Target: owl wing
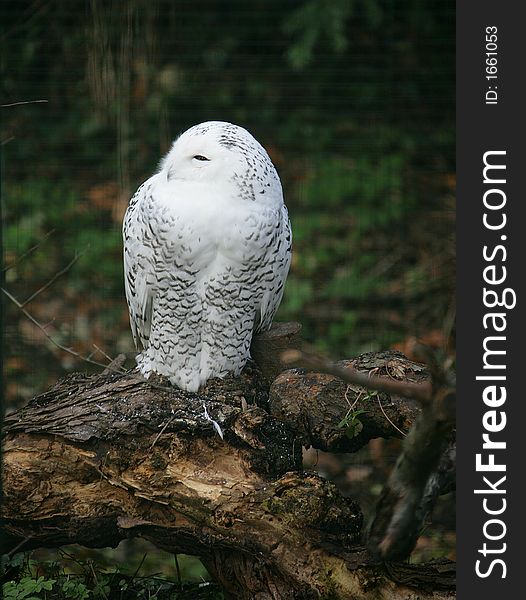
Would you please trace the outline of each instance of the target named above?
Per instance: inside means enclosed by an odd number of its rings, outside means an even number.
[[[285,205],[282,205],[280,215],[274,235],[270,239],[268,251],[269,257],[269,265],[273,275],[266,285],[266,289],[263,295],[254,327],[255,333],[266,331],[271,327],[272,321],[282,299],[285,283],[288,273],[291,261],[292,231],[287,209]]]
[[[154,255],[153,238],[149,236],[147,226],[143,217],[143,205],[150,193],[151,187],[147,181],[140,187],[132,198],[126,212],[123,225],[125,293],[129,309],[132,334],[136,347],[148,348],[152,316],[152,307],[156,284],[155,261]]]

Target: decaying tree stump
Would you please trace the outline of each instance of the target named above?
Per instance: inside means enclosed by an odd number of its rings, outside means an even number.
[[[21,549],[76,543],[91,547],[116,546],[123,538],[141,536],[167,551],[197,555],[232,599],[277,599],[344,598],[364,600],[454,597],[454,570],[451,563],[442,562],[425,565],[378,564],[361,545],[363,520],[359,506],[352,499],[343,497],[332,483],[302,470],[301,453],[304,444],[335,452],[354,451],[373,437],[400,435],[395,426],[406,431],[420,410],[413,402],[381,394],[379,403],[361,399],[364,391],[328,375],[292,370],[277,375],[276,352],[285,345],[293,344],[298,332],[288,323],[281,340],[279,330],[272,333],[268,360],[263,360],[265,339],[255,353],[265,373],[251,363],[239,378],[211,381],[199,395],[172,388],[160,379],[145,382],[137,373],[69,376],[7,418],[4,434],[4,526],[6,550],[21,544]],[[351,362],[355,367],[413,381],[425,380],[426,370],[397,353],[366,354]],[[362,430],[351,439],[338,424],[353,401],[366,412],[361,415]]]

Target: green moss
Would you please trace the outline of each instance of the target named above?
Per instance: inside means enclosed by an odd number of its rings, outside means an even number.
[[[286,523],[293,524],[297,527],[310,527],[322,530],[329,533],[341,536],[348,536],[352,539],[356,539],[360,532],[363,521],[363,517],[358,505],[350,499],[342,497],[336,488],[331,484],[325,482],[320,486],[302,486],[292,487],[276,494],[266,502],[265,509],[270,513],[280,518]]]

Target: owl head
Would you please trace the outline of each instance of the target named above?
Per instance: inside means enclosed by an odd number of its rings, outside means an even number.
[[[277,173],[266,151],[252,135],[244,128],[227,122],[217,121],[209,121],[194,126],[184,132],[176,139],[167,155],[161,161],[160,172],[165,174],[169,181],[209,182],[215,185],[236,183],[240,185],[256,184],[257,189],[281,187]]]

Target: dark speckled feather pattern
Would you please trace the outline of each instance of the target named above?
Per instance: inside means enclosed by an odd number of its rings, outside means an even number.
[[[210,377],[223,377],[228,373],[239,374],[248,359],[253,332],[268,329],[281,300],[291,257],[291,229],[278,175],[265,150],[245,129],[229,123],[209,122],[194,126],[179,137],[161,164],[160,171],[139,187],[130,202],[123,224],[125,286],[133,337],[141,352],[137,358],[139,369],[147,377],[153,372],[168,376],[172,383],[186,390],[197,391]],[[206,157],[197,161],[194,156]]]

